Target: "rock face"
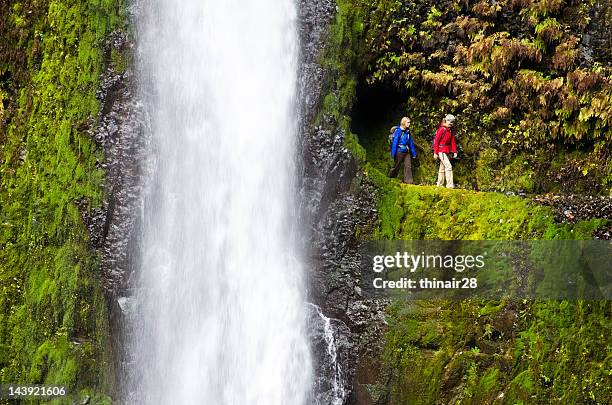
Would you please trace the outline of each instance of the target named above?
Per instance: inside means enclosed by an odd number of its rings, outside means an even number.
[[[105,172],[105,199],[101,209],[84,218],[90,232],[93,247],[101,253],[101,269],[110,315],[111,341],[113,363],[110,370],[115,379],[113,397],[120,397],[122,368],[126,358],[122,344],[126,323],[127,294],[134,265],[137,261],[133,254],[139,251],[138,223],[141,211],[143,179],[147,163],[147,125],[146,113],[137,91],[137,82],[134,67],[125,62],[127,69],[123,70],[111,63],[109,68],[103,73],[98,98],[102,105],[98,125],[91,135],[99,147],[104,151],[105,159],[101,165]],[[128,61],[133,55],[133,42],[124,32],[114,32],[106,44],[105,54],[106,60],[111,60],[111,54],[120,55]]]
[[[143,170],[146,160],[146,130],[147,122],[144,109],[138,98],[134,71],[130,68],[123,72],[117,72],[111,69],[104,73],[99,97],[103,105],[99,125],[94,135],[95,141],[103,148],[106,158],[102,166],[106,173],[105,190],[106,200],[103,207],[103,218],[95,223],[95,241],[103,251],[102,270],[105,276],[105,288],[115,295],[120,294],[125,287],[132,261],[130,255],[138,250],[135,246],[136,240],[134,231],[139,212],[143,179]],[[115,51],[126,55],[132,52],[133,45],[124,33],[115,33],[108,46]]]
[[[338,124],[327,116],[315,124],[321,100],[325,94],[326,72],[316,63],[322,51],[326,31],[335,14],[334,4],[328,1],[302,0],[299,5],[300,31],[302,56],[299,83],[301,122],[300,145],[303,158],[300,191],[303,225],[307,232],[306,237],[310,286],[309,299],[320,307],[324,316],[332,318],[331,325],[338,343],[336,360],[343,373],[346,394],[341,403],[360,404],[374,403],[355,380],[368,381],[368,367],[359,368],[360,361],[379,350],[384,314],[385,302],[361,299],[359,264],[359,242],[355,236],[358,229],[367,230],[375,217],[374,188],[360,171],[354,157],[346,148],[344,142],[345,134]],[[334,367],[330,366],[323,342],[324,331],[321,324],[313,323],[312,340],[316,366],[315,375],[328,384],[316,384],[318,403],[334,403],[330,381],[334,381]]]
[[[601,63],[605,66],[610,66],[612,62],[612,44],[610,40],[612,36],[612,26],[608,23],[612,17],[612,3],[605,1],[601,1],[594,4],[593,11],[588,29],[589,34],[585,36],[583,43],[588,60],[595,60]]]
[[[299,111],[303,125],[312,121],[322,97],[323,85],[325,74],[318,61],[326,36],[327,30],[334,16],[336,9],[334,0],[298,0],[298,33],[300,40],[300,64],[298,89]]]
[[[572,195],[549,195],[536,196],[532,199],[535,203],[551,207],[555,217],[555,221],[561,223],[568,223],[575,224],[577,221],[597,218],[612,220],[612,197],[598,196]],[[593,237],[597,239],[608,240],[612,239],[612,224],[605,228],[601,228],[596,231]]]
[[[600,196],[570,195],[549,195],[536,196],[533,199],[536,203],[551,207],[555,215],[555,221],[562,223],[575,223],[581,220],[587,220],[595,218],[612,219],[612,198],[608,197]]]

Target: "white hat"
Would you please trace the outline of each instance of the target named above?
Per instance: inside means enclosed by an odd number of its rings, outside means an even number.
[[[449,114],[445,117],[445,121],[450,124],[453,124],[456,119],[455,115]]]

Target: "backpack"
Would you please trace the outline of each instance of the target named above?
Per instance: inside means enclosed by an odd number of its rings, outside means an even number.
[[[391,127],[388,138],[389,147],[392,148],[393,143],[394,135],[395,132],[398,127],[399,126],[395,126]]]

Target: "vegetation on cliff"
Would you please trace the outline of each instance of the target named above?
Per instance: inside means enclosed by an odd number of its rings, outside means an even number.
[[[383,239],[590,239],[596,229],[610,225],[609,218],[592,219],[571,225],[555,223],[553,212],[524,198],[470,190],[543,192],[547,191],[609,194],[612,180],[611,144],[612,90],[611,50],[605,39],[612,6],[592,1],[487,0],[441,2],[392,0],[356,1],[339,0],[337,14],[321,64],[330,70],[327,91],[319,116],[321,126],[336,121],[346,135],[345,142],[378,192],[378,221],[371,237]],[[380,359],[364,359],[365,364],[381,364],[378,376],[372,371],[362,383],[376,404],[481,403],[609,403],[612,399],[610,386],[612,314],[611,302],[508,300],[501,302],[476,301],[395,303],[388,309],[388,329]],[[459,184],[468,190],[447,190],[423,185],[432,184],[437,171],[430,152],[431,135],[446,112],[456,114],[460,123],[458,134],[465,154],[455,171]],[[403,115],[411,116],[420,163],[414,172],[418,186],[405,186],[384,176],[391,164],[387,142],[388,129]]]
[[[109,33],[124,23],[122,0],[71,1],[57,0],[26,0],[19,2],[3,2],[0,6],[0,101],[0,255],[0,383],[37,383],[65,385],[71,395],[98,395],[91,390],[106,391],[105,369],[108,326],[106,303],[101,287],[97,256],[90,246],[88,232],[82,217],[89,210],[100,205],[103,197],[103,173],[100,167],[103,156],[93,143],[87,131],[95,126],[100,107],[96,94],[101,73],[110,58],[104,54],[104,45]]]
[[[370,158],[380,161],[386,148],[378,139],[405,114],[412,118],[416,141],[422,152],[429,153],[431,136],[444,114],[453,112],[458,118],[458,133],[464,154],[463,166],[467,169],[458,173],[459,184],[481,190],[524,190],[528,193],[554,191],[610,193],[612,182],[612,69],[605,25],[612,15],[612,6],[589,0],[572,2],[528,0],[478,1],[421,1],[379,0],[351,2],[340,1],[336,23],[331,32],[326,61],[329,67],[336,68],[338,89],[326,98],[327,105],[337,102],[345,109],[351,107],[351,96],[357,86],[360,94],[352,124]]]
[[[371,392],[381,403],[398,404],[464,403],[469,404],[494,403],[524,404],[556,402],[604,404],[612,399],[609,371],[612,367],[612,351],[608,337],[612,332],[612,301],[556,301],[506,300],[501,302],[466,301],[456,302],[441,301],[397,302],[388,311],[388,328],[383,352],[381,381],[370,385]],[[590,239],[593,231],[609,222],[606,218],[581,221],[573,225],[555,223],[550,208],[531,204],[524,198],[506,196],[498,193],[451,190],[429,186],[406,186],[388,178],[370,165],[366,171],[379,190],[379,225],[373,236],[378,239],[466,239],[470,240],[543,239]]]

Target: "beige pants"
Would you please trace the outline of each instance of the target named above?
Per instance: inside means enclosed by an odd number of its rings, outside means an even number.
[[[440,160],[440,164],[439,169],[437,183],[438,186],[443,186],[446,177],[446,187],[450,188],[454,188],[452,166],[449,158],[449,154],[445,153],[437,153]]]

